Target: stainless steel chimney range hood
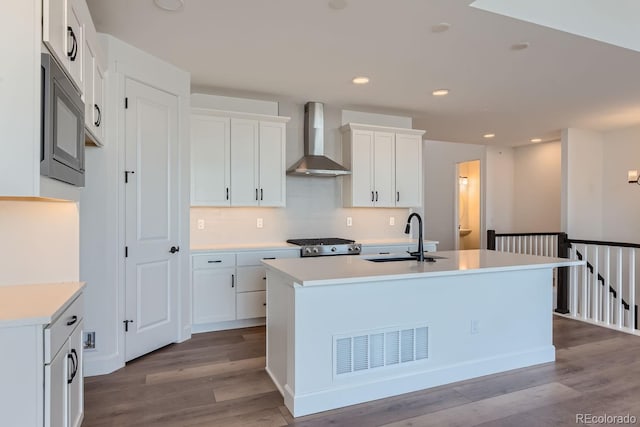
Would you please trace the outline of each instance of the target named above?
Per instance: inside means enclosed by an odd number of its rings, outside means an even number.
[[[286,171],[288,175],[303,176],[337,177],[342,175],[351,174],[349,170],[324,155],[324,127],[323,104],[318,102],[309,102],[305,104],[304,133],[304,156]]]

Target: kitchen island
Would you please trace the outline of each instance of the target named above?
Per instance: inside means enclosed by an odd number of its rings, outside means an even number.
[[[552,343],[552,270],[557,266],[579,265],[584,262],[483,250],[427,253],[436,259],[432,262],[403,261],[397,262],[371,262],[368,256],[348,256],[263,260],[267,270],[267,371],[284,397],[286,406],[295,417],[508,370],[555,361],[555,349]]]

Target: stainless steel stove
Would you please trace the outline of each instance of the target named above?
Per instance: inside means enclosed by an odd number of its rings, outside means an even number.
[[[332,255],[357,255],[361,253],[361,245],[352,240],[337,238],[315,238],[313,239],[291,239],[286,242],[300,246],[301,246],[301,257],[329,256]]]

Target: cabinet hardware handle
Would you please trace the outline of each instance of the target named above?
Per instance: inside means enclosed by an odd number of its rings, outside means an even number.
[[[261,259],[268,260],[272,260],[277,258],[275,257],[265,257]]]
[[[67,383],[70,384],[72,383],[77,374],[79,363],[77,353],[75,349],[71,349],[71,353],[67,354],[68,361],[69,360],[71,360],[72,368],[71,376],[67,379]]]
[[[235,286],[235,276],[233,273],[231,276],[232,281],[231,279],[231,287],[234,288]]]
[[[226,200],[229,200],[229,189],[230,188],[226,187]]]
[[[371,191],[371,202],[374,202],[374,193],[375,192]]]
[[[72,39],[72,46],[71,50],[67,52],[67,56],[69,57],[71,61],[75,61],[77,54],[78,44],[77,39],[72,27],[68,25],[67,30],[69,35]]]
[[[180,250],[179,246],[175,247],[177,246],[172,246],[169,251],[169,252],[173,254],[180,251]]]
[[[375,200],[377,203],[378,199],[378,191],[375,191]]]
[[[125,332],[128,332],[128,325],[129,323],[133,323],[135,321],[131,320],[126,320],[122,322],[125,324]]]
[[[397,200],[395,201],[399,202],[400,197],[399,190],[397,193]]]
[[[97,111],[98,117],[94,123],[95,126],[98,127],[101,125],[101,111],[98,105],[96,104],[94,104],[94,109]]]
[[[67,326],[70,326],[76,323],[78,319],[79,318],[75,315],[74,315],[69,319],[71,320],[67,321]]]
[[[386,255],[390,254],[390,252],[379,252],[380,255]]]
[[[262,202],[263,198],[263,190],[261,187],[260,192],[260,199]]]
[[[263,303],[263,307],[264,305],[266,307],[267,304],[265,303],[267,302]]]
[[[258,190],[256,187],[255,192],[255,199],[257,202],[258,198]]]
[[[70,374],[67,375],[67,384],[71,384],[73,380],[73,371],[75,368],[75,363],[73,357],[74,356],[70,353],[68,353],[67,356],[67,367],[69,364],[69,359],[71,362],[71,366],[72,366]]]
[[[206,262],[211,263],[220,263],[223,261],[221,260],[209,260]]]

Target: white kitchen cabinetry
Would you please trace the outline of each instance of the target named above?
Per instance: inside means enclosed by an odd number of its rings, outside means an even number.
[[[348,207],[413,207],[421,205],[422,197],[422,161],[421,136],[425,131],[418,130],[365,125],[350,123],[341,128],[343,135],[343,160],[346,166],[352,170],[352,174],[343,178],[344,205]]]
[[[248,114],[201,109],[193,109],[191,124],[192,182],[191,195],[191,206],[259,206],[280,207],[286,204],[285,179],[286,123],[290,118],[284,117]]]
[[[78,2],[84,0],[43,0],[42,39],[58,62],[66,69],[78,89],[82,91],[84,86],[83,79],[84,24],[81,20],[78,8]]]
[[[228,253],[193,255],[193,324],[208,323],[235,320],[236,316],[235,291],[235,254]]]
[[[84,87],[83,92],[83,100],[85,104],[85,128],[89,140],[99,146],[104,145],[105,131],[105,113],[104,102],[105,80],[103,62],[102,60],[103,56],[98,44],[96,32],[89,17],[88,22],[85,17],[84,32],[85,36],[83,58],[84,56],[83,76]],[[88,9],[82,16],[84,17],[88,16]],[[82,13],[83,9],[81,6],[80,10]]]
[[[11,286],[0,290],[3,301],[7,301],[7,310],[0,314],[0,339],[3,343],[0,390],[0,412],[2,416],[2,425],[13,426],[77,427],[81,425],[84,413],[84,405],[82,339],[84,310],[82,284],[65,283],[64,284]],[[21,308],[26,300],[31,303],[28,309]],[[25,318],[14,315],[21,310],[25,312]]]
[[[192,255],[193,275],[193,332],[199,332],[226,329],[263,324],[266,311],[266,272],[261,263],[261,259],[294,258],[299,256],[299,248],[274,250],[246,251],[234,253],[220,253],[216,252]],[[234,288],[228,288],[229,277],[233,277]]]

